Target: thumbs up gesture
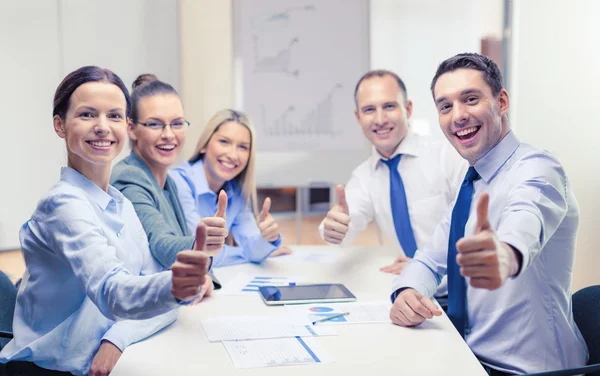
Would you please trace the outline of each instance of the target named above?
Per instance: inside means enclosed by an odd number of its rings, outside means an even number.
[[[327,215],[324,222],[324,240],[331,244],[340,244],[344,239],[348,231],[350,221],[349,210],[345,195],[345,190],[343,185],[338,185],[336,188],[336,192],[338,197],[338,201],[336,205],[334,205]]]
[[[483,193],[477,203],[477,220],[473,236],[461,238],[456,245],[458,253],[456,262],[461,266],[460,271],[463,276],[470,277],[470,286],[492,290],[501,287],[505,280],[518,272],[521,254],[511,246],[498,240],[496,234],[489,221],[488,216],[489,194]]]
[[[197,297],[209,277],[207,276],[210,259],[206,252],[198,252],[205,247],[205,242],[207,238],[207,227],[199,222],[196,233],[196,242],[193,250],[185,250],[178,253],[175,261],[171,267],[172,275],[172,281],[171,292],[174,297],[180,300],[185,301]]]
[[[268,196],[264,202],[258,220],[258,226],[261,232],[261,236],[268,242],[272,242],[277,240],[279,236],[278,225],[272,216],[269,212],[271,207],[271,200]]]
[[[217,210],[214,216],[202,218],[200,222],[206,226],[207,235],[205,247],[203,249],[211,256],[217,255],[223,247],[226,238],[228,234],[226,227],[227,194],[222,189],[218,195]]]

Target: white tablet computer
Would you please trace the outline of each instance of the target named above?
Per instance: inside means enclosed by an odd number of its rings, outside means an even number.
[[[278,286],[260,286],[259,292],[265,304],[270,305],[297,304],[313,303],[332,302],[348,302],[355,301],[356,297],[342,284],[314,284],[312,285]]]

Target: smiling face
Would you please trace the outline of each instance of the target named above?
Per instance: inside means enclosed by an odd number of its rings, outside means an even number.
[[[490,87],[483,78],[481,72],[473,69],[458,69],[443,74],[438,79],[435,85],[433,94],[437,109],[441,128],[447,138],[460,154],[473,165],[503,139],[509,131],[509,125],[505,118],[509,108],[509,96],[505,89],[501,89],[495,97]]]
[[[249,129],[233,120],[220,125],[212,135],[207,145],[199,151],[204,154],[203,160],[205,172],[210,189],[215,193],[228,181],[233,179],[243,172],[247,165],[250,155],[251,141],[251,135]]]
[[[126,107],[126,101],[125,96],[119,87],[111,83],[103,82],[88,82],[78,87],[70,97],[70,103],[64,119],[56,114],[54,118],[54,129],[58,135],[66,140],[67,146],[69,165],[93,181],[98,180],[89,174],[100,169],[102,175],[110,172],[111,162],[117,157],[122,149],[127,138]]]
[[[355,114],[364,134],[382,156],[390,157],[408,132],[408,121],[412,112],[412,102],[406,100],[400,87],[394,78],[388,74],[382,77],[376,76],[364,80],[360,85],[357,92],[357,107]]]
[[[169,124],[185,120],[183,108],[180,98],[174,94],[159,94],[142,98],[138,103],[138,124],[129,123],[129,136],[134,142],[134,150],[147,164],[155,176],[165,176],[170,166],[176,162],[186,137],[187,127],[183,127],[175,130],[168,126],[163,128],[153,129],[139,123],[154,123]]]

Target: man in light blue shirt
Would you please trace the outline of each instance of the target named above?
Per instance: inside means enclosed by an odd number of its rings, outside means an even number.
[[[430,299],[443,275],[449,273],[449,316],[472,350],[492,375],[537,372],[582,366],[587,362],[588,353],[584,340],[573,319],[570,289],[579,216],[579,209],[564,170],[559,162],[549,153],[520,142],[512,132],[508,121],[509,97],[502,85],[502,78],[496,63],[478,54],[460,54],[445,61],[439,66],[431,86],[442,130],[450,142],[471,166],[455,203],[438,226],[430,243],[418,252],[399,277],[394,281],[390,316],[393,322],[402,326],[417,326],[425,320],[441,313]],[[459,227],[461,207],[466,203],[465,220]],[[462,239],[455,241],[457,232]]]
[[[11,361],[23,361],[32,362],[45,369],[64,371],[79,375],[88,373],[93,358],[102,342],[109,341],[122,351],[130,344],[149,336],[173,322],[177,316],[179,306],[195,300],[198,289],[191,290],[191,299],[178,303],[174,297],[190,296],[178,286],[194,285],[190,283],[173,285],[178,277],[182,281],[181,265],[173,265],[172,270],[163,272],[161,265],[151,256],[146,235],[131,203],[115,187],[109,186],[106,192],[71,167],[63,167],[60,180],[41,200],[31,219],[23,225],[20,234],[22,248],[27,267],[17,298],[13,324],[14,338],[0,353],[0,363]],[[187,253],[178,254],[178,264]],[[190,273],[191,264],[183,268]],[[209,264],[206,256],[204,270]],[[204,244],[204,238],[198,242]]]

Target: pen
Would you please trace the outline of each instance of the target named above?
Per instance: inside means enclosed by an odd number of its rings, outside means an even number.
[[[320,319],[313,322],[312,321],[312,325],[316,325],[318,323],[331,320],[339,317],[346,316],[350,314],[349,312],[345,312],[343,313],[342,313]]]

